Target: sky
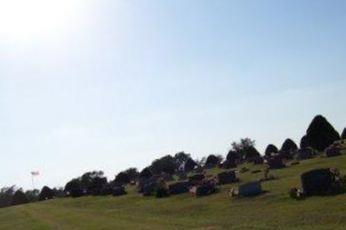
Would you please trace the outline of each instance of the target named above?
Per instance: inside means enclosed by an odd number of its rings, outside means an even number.
[[[143,168],[159,157],[184,151],[197,158],[213,154],[227,155],[231,142],[247,136],[256,140],[256,146],[262,154],[267,144],[272,143],[279,147],[288,136],[298,143],[313,117],[318,114],[323,114],[340,133],[346,125],[346,108],[343,103],[346,96],[346,1],[274,0],[253,1],[209,0],[49,0],[0,0],[0,187],[14,185],[28,189],[32,188],[30,172],[38,170],[42,174],[34,179],[34,188],[40,188],[44,185],[63,186],[69,180],[91,170],[103,170],[110,180],[115,174],[129,167]]]

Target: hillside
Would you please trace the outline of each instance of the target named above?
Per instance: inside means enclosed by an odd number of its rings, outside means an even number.
[[[288,197],[288,190],[294,186],[300,186],[299,174],[310,169],[326,167],[335,167],[340,169],[342,174],[346,174],[346,154],[338,157],[330,158],[319,157],[303,161],[298,165],[271,171],[278,179],[262,183],[263,189],[269,191],[265,194],[254,198],[228,198],[228,189],[237,185],[235,184],[222,186],[219,193],[207,197],[197,198],[193,197],[189,194],[180,195],[162,199],[151,197],[143,197],[136,193],[134,187],[128,187],[129,194],[121,197],[84,197],[75,199],[66,198],[0,209],[0,229],[126,229],[179,229],[183,228],[212,229],[290,229],[299,227],[299,229],[343,229],[346,224],[345,212],[346,194],[330,197],[312,197],[298,202]],[[239,175],[241,181],[243,182],[262,177],[262,173],[254,174],[247,172]],[[217,173],[220,169],[212,169],[209,173]],[[255,169],[263,166],[247,166]]]

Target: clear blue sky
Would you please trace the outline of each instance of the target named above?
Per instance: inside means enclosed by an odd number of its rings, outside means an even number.
[[[0,1],[0,144],[1,164],[0,186],[16,185],[26,188],[31,188],[30,171],[38,170],[43,174],[35,180],[37,188],[47,184],[51,186],[62,186],[70,179],[90,170],[103,170],[110,179],[119,171],[131,166],[142,168],[158,157],[184,150],[197,158],[213,153],[225,155],[231,142],[242,137],[250,137],[256,140],[257,147],[262,152],[267,144],[273,143],[280,147],[285,138],[289,137],[298,142],[314,115],[323,114],[340,133],[346,125],[346,1],[274,0],[270,1],[158,0],[128,0],[106,1],[68,0],[54,1],[32,0],[29,5],[22,0]]]

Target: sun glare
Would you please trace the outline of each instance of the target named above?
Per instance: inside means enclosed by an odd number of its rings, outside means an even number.
[[[74,0],[0,0],[0,36],[11,39],[27,39],[33,37],[40,37],[56,33],[64,29],[68,24],[76,9]]]

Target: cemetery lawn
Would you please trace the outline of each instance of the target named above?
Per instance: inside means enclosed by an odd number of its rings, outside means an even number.
[[[342,174],[346,174],[346,155],[330,158],[319,157],[303,161],[296,165],[282,169],[269,171],[279,179],[262,183],[262,187],[269,192],[254,198],[229,198],[228,193],[229,188],[237,186],[233,184],[222,186],[219,193],[207,197],[197,198],[187,194],[160,199],[153,197],[143,197],[137,194],[134,187],[128,187],[129,194],[121,197],[84,197],[75,199],[65,198],[0,209],[0,229],[64,229],[68,230],[79,229],[83,230],[90,229],[346,229],[346,194],[329,197],[312,197],[301,201],[293,200],[288,196],[288,192],[291,187],[300,187],[300,174],[311,169],[327,167],[334,167],[339,168]],[[251,174],[252,170],[264,166],[249,166],[251,170],[243,174],[239,174],[241,182],[245,182],[263,177],[263,173]],[[218,173],[219,169],[211,169],[208,174]]]

